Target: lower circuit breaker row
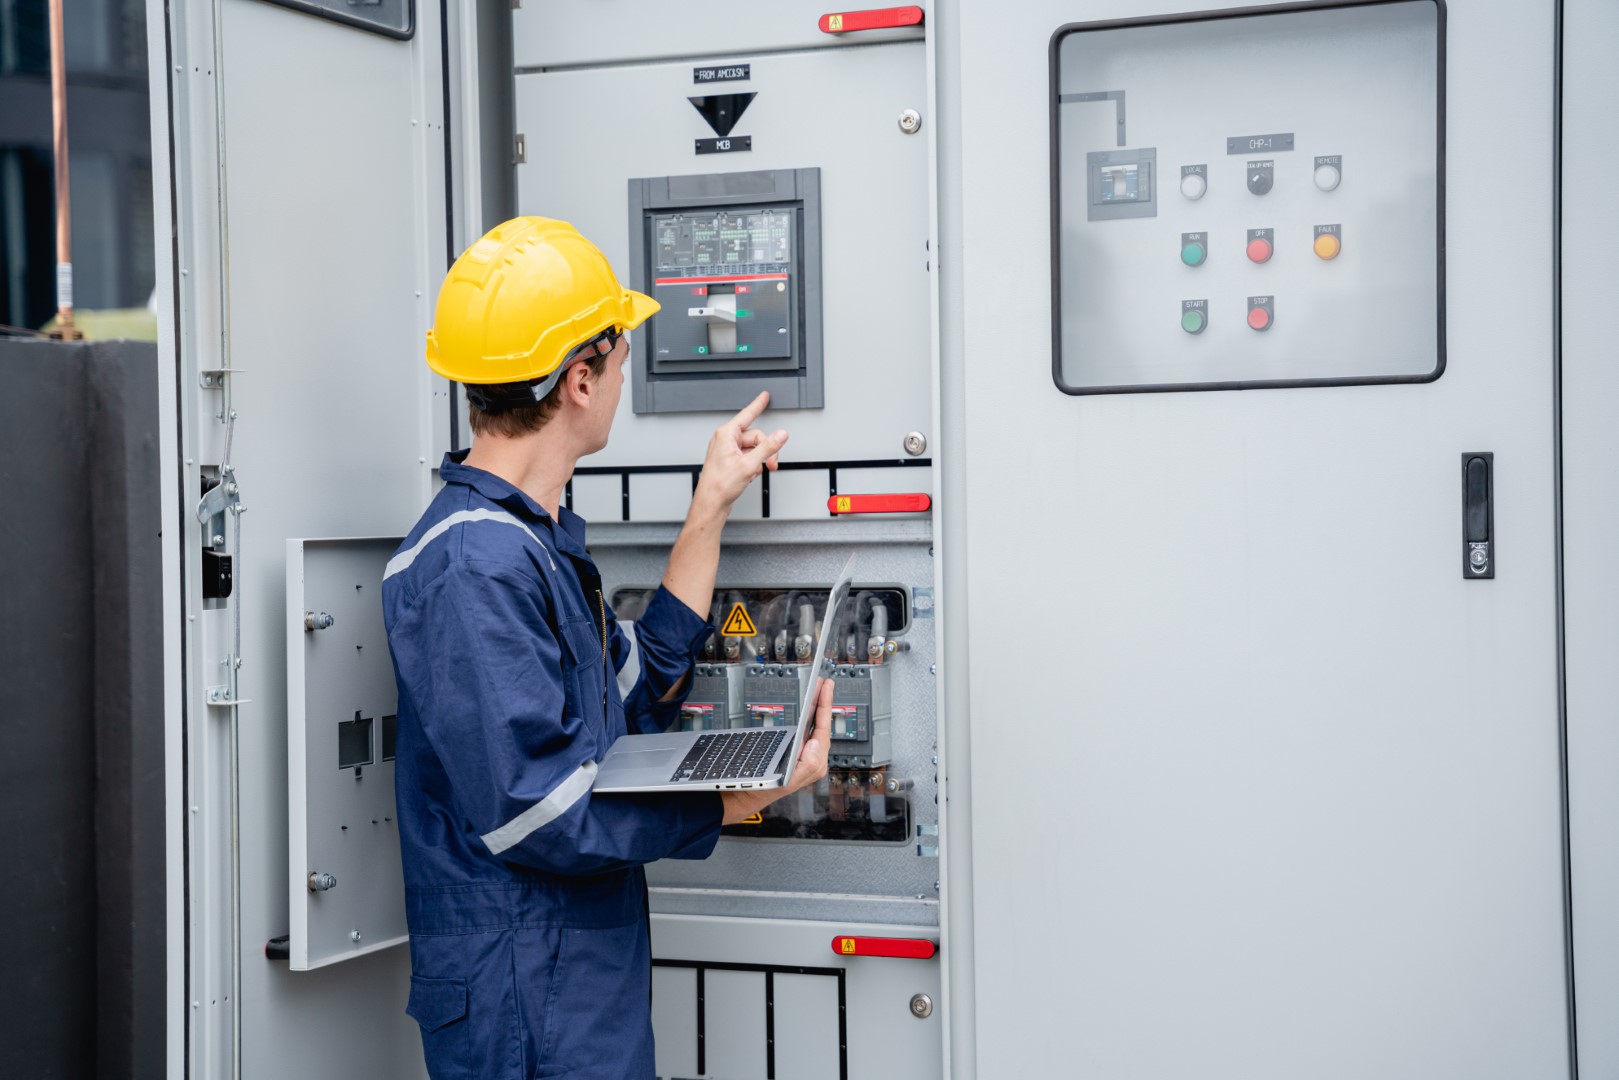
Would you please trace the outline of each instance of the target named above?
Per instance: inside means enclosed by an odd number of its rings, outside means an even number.
[[[692,688],[681,711],[682,730],[710,730],[727,728],[788,727],[796,725],[809,665],[793,663],[701,663],[695,669]],[[833,669],[832,748],[829,763],[833,768],[870,768],[884,766],[892,760],[892,671],[884,664],[839,664]]]

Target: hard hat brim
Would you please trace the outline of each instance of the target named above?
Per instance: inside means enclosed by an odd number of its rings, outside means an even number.
[[[624,290],[625,303],[629,310],[629,318],[623,326],[624,330],[632,330],[638,327],[661,309],[661,304],[649,296],[633,290]]]

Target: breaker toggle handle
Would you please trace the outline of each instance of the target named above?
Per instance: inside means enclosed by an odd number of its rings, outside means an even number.
[[[937,942],[927,939],[893,938],[855,936],[843,935],[832,939],[832,951],[839,956],[872,956],[917,959],[930,959],[937,955]]]

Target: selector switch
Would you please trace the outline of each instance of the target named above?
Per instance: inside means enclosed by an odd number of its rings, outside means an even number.
[[[1181,260],[1186,266],[1195,268],[1203,264],[1207,257],[1207,238],[1206,233],[1199,232],[1181,233]]]
[[[1316,225],[1313,246],[1315,254],[1321,259],[1328,261],[1335,259],[1341,251],[1341,226],[1337,224]]]
[[[1253,194],[1262,196],[1266,194],[1272,189],[1274,181],[1274,160],[1255,160],[1247,162],[1246,177],[1247,187]]]
[[[1207,192],[1207,166],[1203,164],[1182,166],[1180,188],[1183,196],[1189,200],[1198,200]]]
[[[1247,321],[1250,328],[1256,331],[1268,331],[1274,323],[1274,298],[1270,296],[1253,296],[1248,298],[1248,308]]]
[[[1201,334],[1207,325],[1207,299],[1196,299],[1194,300],[1183,300],[1183,311],[1181,321],[1181,327],[1186,333],[1194,335]]]
[[[1248,229],[1246,253],[1251,262],[1260,264],[1268,262],[1274,253],[1274,230],[1269,228]]]
[[[1313,178],[1316,187],[1323,191],[1333,191],[1338,187],[1341,181],[1342,155],[1316,156],[1314,162],[1315,167]]]

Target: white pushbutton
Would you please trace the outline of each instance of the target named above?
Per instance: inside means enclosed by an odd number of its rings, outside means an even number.
[[[1207,184],[1205,175],[1201,173],[1187,173],[1182,176],[1180,187],[1183,195],[1187,198],[1193,200],[1201,198],[1206,192]]]
[[[1322,164],[1315,169],[1314,176],[1314,183],[1322,191],[1332,191],[1340,184],[1341,174],[1337,166],[1330,164]]]

